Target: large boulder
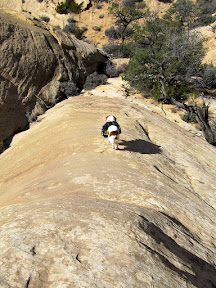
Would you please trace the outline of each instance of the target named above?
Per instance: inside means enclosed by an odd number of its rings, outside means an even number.
[[[0,11],[0,36],[1,40],[0,55],[0,143],[15,133],[24,129],[28,123],[30,118],[42,113],[48,108],[65,97],[60,88],[62,82],[67,83],[74,83],[77,87],[81,88],[84,83],[87,76],[100,68],[107,59],[97,48],[70,36],[60,30],[56,31],[35,19],[32,20],[16,16]]]

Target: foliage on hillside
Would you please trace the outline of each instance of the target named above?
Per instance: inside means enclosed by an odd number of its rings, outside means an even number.
[[[120,32],[122,42],[124,42],[126,37],[125,32],[126,34],[126,30],[130,24],[139,19],[143,18],[147,15],[148,11],[147,7],[144,1],[140,2],[139,0],[124,0],[121,2],[113,2],[109,8],[109,12],[114,15],[114,16],[116,20],[115,24],[116,24]]]
[[[183,103],[191,93],[201,92],[205,89],[211,89],[216,87],[216,67],[212,65],[203,64],[203,60],[206,52],[204,45],[205,38],[191,31],[196,27],[213,23],[216,19],[214,15],[216,11],[216,0],[209,0],[207,4],[204,0],[191,1],[193,0],[159,0],[170,8],[159,16],[150,11],[145,1],[133,0],[122,0],[117,2],[113,1],[109,2],[109,6],[108,10],[114,19],[114,24],[105,30],[101,26],[93,24],[90,29],[94,31],[95,36],[104,31],[108,43],[103,45],[103,49],[111,58],[130,57],[129,66],[124,76],[127,81],[139,91],[148,90],[153,97],[161,101],[171,102],[175,101]],[[87,41],[92,41],[84,36],[89,34],[77,25],[75,21],[68,24],[64,27],[64,31],[73,34],[78,38]],[[73,10],[71,4],[74,0],[67,0],[58,4],[59,13],[67,13]],[[208,108],[204,104],[200,112],[203,116],[204,126],[208,124]],[[178,104],[190,114],[193,113],[198,117],[197,108],[192,106],[188,108],[185,104]],[[92,3],[96,9],[102,9],[104,1],[94,0]],[[212,133],[213,137],[206,136],[211,142],[215,144],[215,137],[208,126],[208,132]],[[97,82],[94,75],[92,79],[87,79],[87,82]],[[74,9],[73,13],[79,13],[82,9],[79,5],[77,12]]]
[[[132,56],[127,70],[124,77],[132,86],[141,91],[148,89],[151,94],[161,101],[172,103],[190,113],[195,114],[198,121],[204,133],[206,140],[211,144],[216,145],[216,134],[215,127],[211,126],[209,120],[208,106],[206,106],[204,100],[202,107],[184,104],[184,101],[189,93],[200,88],[215,88],[216,69],[210,65],[203,65],[202,61],[205,55],[204,40],[201,36],[191,30],[192,25],[197,17],[194,1],[188,0],[177,0],[166,13],[163,18],[153,17],[147,19],[143,25],[138,25],[134,26],[134,32],[131,43],[131,50]],[[182,10],[184,6],[186,10]],[[209,77],[204,76],[209,74]]]
[[[82,2],[81,4],[77,4],[74,0],[65,0],[65,2],[60,2],[56,7],[56,12],[60,14],[65,14],[69,12],[74,12],[72,13],[78,14],[81,10],[82,6]]]

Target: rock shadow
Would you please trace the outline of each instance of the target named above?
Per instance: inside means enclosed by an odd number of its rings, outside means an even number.
[[[139,228],[142,230],[154,240],[154,245],[149,246],[145,241],[139,241],[139,243],[149,251],[153,255],[157,257],[157,262],[159,258],[163,264],[170,269],[178,274],[181,278],[186,279],[186,282],[191,282],[195,287],[200,288],[212,288],[216,287],[216,269],[214,265],[205,261],[205,260],[194,254],[185,248],[179,245],[176,241],[166,234],[157,226],[142,215],[138,215],[141,217],[141,221],[139,223]],[[177,261],[172,262],[167,255],[174,255],[173,259],[177,259],[181,265],[176,266],[174,263]],[[173,222],[179,226],[184,227],[180,222],[173,218],[169,217],[169,218],[174,220]],[[170,253],[164,253],[163,248],[161,251],[161,247],[164,247]],[[190,267],[190,270],[181,269],[180,267]],[[188,229],[187,228],[185,232],[189,237],[193,236],[188,233]],[[197,241],[200,245],[202,244],[198,241]],[[162,214],[166,215],[165,213]]]
[[[134,152],[142,154],[160,154],[162,151],[163,150],[159,147],[161,146],[156,145],[151,142],[146,141],[142,139],[134,139],[136,140],[124,141],[126,140],[121,140],[119,144],[121,146],[125,146],[120,150],[125,150]]]
[[[13,135],[9,136],[8,138],[3,141],[3,146],[1,151],[0,149],[0,155],[6,150],[9,148],[10,148],[10,146],[13,140],[13,137],[17,134],[24,131],[29,129],[29,122],[22,130],[20,127],[20,129],[16,131]]]

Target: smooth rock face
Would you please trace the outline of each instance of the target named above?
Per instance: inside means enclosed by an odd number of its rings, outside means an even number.
[[[5,240],[1,248],[1,254],[4,258],[1,268],[1,287],[25,287],[29,281],[29,287],[146,287],[204,287],[213,287],[211,283],[215,283],[215,267],[208,263],[206,252],[199,241],[190,237],[190,231],[180,223],[173,221],[168,215],[149,209],[143,209],[139,207],[130,207],[110,201],[106,201],[75,197],[28,204],[12,206],[4,209],[1,214],[1,223],[6,230],[1,229],[1,239]],[[18,218],[14,222],[14,214]]]
[[[114,78],[109,85],[105,85],[76,97],[65,100],[39,117],[38,122],[32,124],[30,129],[15,136],[11,145],[0,157],[0,206],[0,279],[1,287],[130,287],[188,287],[211,288],[216,286],[216,229],[215,225],[216,213],[215,183],[216,171],[216,149],[199,137],[158,114],[154,108],[142,100],[131,97],[124,98],[121,86],[117,87]],[[116,151],[111,149],[110,144],[100,134],[106,115],[115,114],[122,130],[120,149]]]
[[[24,129],[28,123],[28,114],[40,115],[49,107],[53,105],[58,101],[65,97],[60,88],[61,82],[73,81],[79,88],[84,84],[86,76],[98,70],[101,65],[108,59],[95,48],[88,44],[73,38],[62,32],[52,30],[48,31],[48,27],[33,19],[26,19],[21,22],[20,17],[24,20],[22,15],[16,17],[0,11],[0,36],[1,40],[0,55],[0,142],[6,139],[15,133]]]

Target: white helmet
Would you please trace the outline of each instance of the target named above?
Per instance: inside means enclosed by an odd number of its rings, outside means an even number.
[[[116,121],[115,117],[113,116],[108,116],[106,120],[106,122],[111,122]]]

